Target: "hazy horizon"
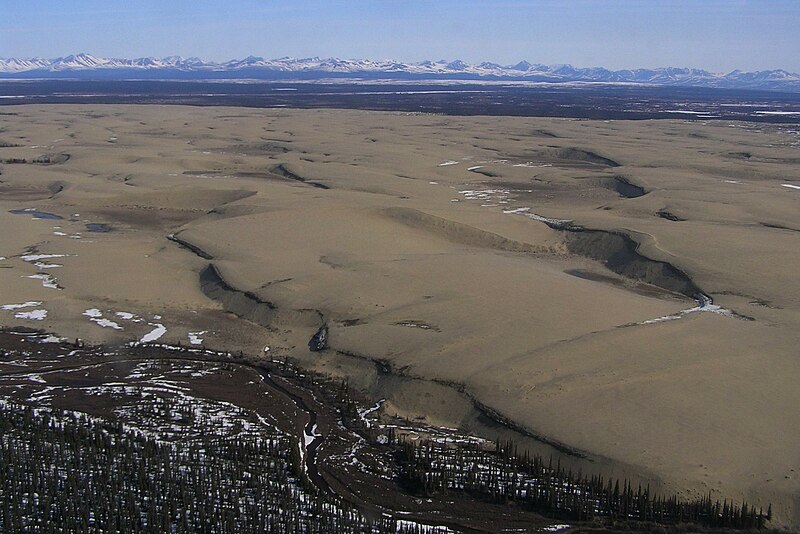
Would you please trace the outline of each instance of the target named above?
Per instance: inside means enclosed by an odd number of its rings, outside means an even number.
[[[491,3],[444,1],[433,4],[425,2],[305,2],[300,6],[281,0],[267,6],[252,0],[237,0],[221,5],[211,2],[172,2],[168,5],[150,0],[144,0],[135,6],[86,0],[74,2],[68,7],[52,0],[8,9],[0,26],[0,57],[32,57],[55,58],[83,52],[97,56],[123,58],[181,56],[220,62],[254,55],[267,58],[294,57],[332,57],[415,62],[445,58],[475,64],[486,61],[510,66],[522,60],[537,63],[620,69],[668,67],[697,68],[717,72],[781,69],[800,72],[800,41],[795,36],[800,4],[784,0],[756,1],[749,0],[693,2],[682,0],[660,3],[615,0],[606,2],[505,1]]]

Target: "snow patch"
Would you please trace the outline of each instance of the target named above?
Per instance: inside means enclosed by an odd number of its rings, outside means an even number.
[[[34,264],[38,269],[42,269],[59,268],[64,266],[60,264],[53,264],[42,262],[38,262],[34,262]]]
[[[15,318],[20,319],[35,320],[40,321],[46,318],[48,313],[47,310],[41,309],[31,311],[27,312],[19,312],[15,314]]]
[[[0,310],[8,311],[38,306],[43,303],[39,301],[29,301],[24,303],[18,304],[8,304],[0,306]]]
[[[89,320],[104,328],[111,328],[117,330],[123,330],[123,328],[117,323],[104,318],[102,312],[95,308],[91,309],[86,309],[82,315],[83,315],[89,318]]]
[[[189,332],[188,334],[189,342],[194,345],[202,345],[203,339],[199,336],[203,336],[208,331],[201,331],[197,332]]]
[[[543,528],[542,531],[547,532],[557,532],[570,528],[570,525],[566,524],[557,524],[546,527]]]
[[[167,331],[166,327],[162,324],[154,323],[147,323],[151,326],[155,327],[152,331],[146,334],[140,339],[140,343],[147,343],[155,341],[162,337]]]
[[[34,262],[42,260],[49,259],[67,257],[67,255],[63,254],[30,254],[28,255],[24,255],[20,257],[23,261],[30,262]]]
[[[49,288],[58,290],[63,289],[57,284],[57,280],[51,275],[47,274],[36,274],[32,275],[24,276],[26,278],[42,280],[42,287]]]

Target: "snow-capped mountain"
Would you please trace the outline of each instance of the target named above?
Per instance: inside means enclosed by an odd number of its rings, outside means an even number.
[[[610,70],[601,67],[579,68],[569,65],[543,65],[521,61],[513,65],[504,65],[488,62],[472,65],[459,60],[443,60],[406,63],[389,60],[361,60],[330,58],[289,58],[269,59],[253,56],[220,63],[176,56],[161,58],[148,57],[133,59],[101,58],[82,53],[53,59],[29,58],[0,59],[0,78],[41,78],[164,79],[210,79],[233,78],[272,79],[356,78],[405,80],[418,79],[506,81],[619,83],[707,87],[761,89],[800,92],[800,75],[782,70],[747,72],[736,70],[726,74],[709,72],[704,70],[671,67],[654,69]]]

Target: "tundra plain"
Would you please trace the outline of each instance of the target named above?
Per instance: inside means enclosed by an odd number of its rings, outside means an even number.
[[[385,411],[471,432],[491,433],[488,418],[589,468],[622,473],[688,496],[706,494],[765,506],[771,502],[781,525],[800,526],[800,255],[800,131],[797,127],[720,121],[617,121],[436,115],[358,111],[127,106],[8,106],[0,117],[0,325],[33,327],[95,343],[143,341],[195,344],[296,361],[300,366],[340,377],[384,403]],[[323,323],[330,328],[329,349],[310,353],[307,341]]]

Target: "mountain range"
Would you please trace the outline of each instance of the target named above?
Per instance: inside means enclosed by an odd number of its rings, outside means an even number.
[[[385,60],[378,61],[329,58],[294,58],[266,59],[254,56],[225,62],[209,62],[193,57],[172,56],[159,59],[151,57],[132,59],[102,58],[83,53],[54,59],[28,58],[0,58],[0,78],[31,79],[65,78],[117,80],[138,79],[223,79],[304,80],[331,78],[348,79],[506,81],[549,82],[580,82],[747,89],[800,92],[800,75],[782,70],[747,72],[737,70],[727,73],[714,73],[699,69],[667,67],[663,68],[614,70],[599,67],[579,68],[564,64],[556,65],[531,64],[525,60],[513,65],[490,63],[468,64],[460,60],[450,61],[443,60],[408,63]]]

